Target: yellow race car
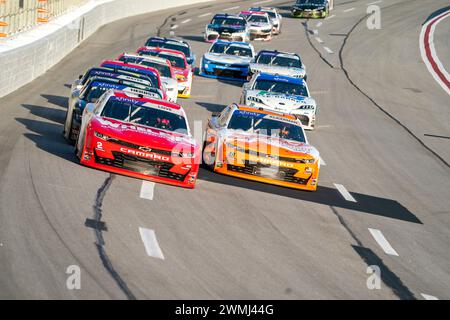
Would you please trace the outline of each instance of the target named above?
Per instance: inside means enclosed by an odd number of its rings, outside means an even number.
[[[219,113],[213,115],[209,121],[205,134],[205,139],[203,151],[203,162],[216,172],[246,179],[282,186],[312,191],[317,190],[320,167],[320,160],[319,153],[313,146],[309,145],[301,122],[293,116],[254,108],[243,105],[232,104]]]

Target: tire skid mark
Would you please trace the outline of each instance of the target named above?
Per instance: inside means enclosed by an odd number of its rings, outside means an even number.
[[[136,300],[136,298],[129,288],[125,282],[114,268],[104,248],[105,242],[103,236],[103,231],[99,228],[95,228],[96,241],[97,239],[96,245],[98,252],[100,258],[105,268],[119,287],[129,300]],[[102,207],[104,198],[116,175],[110,174],[99,189],[98,189],[94,205],[93,206],[94,216],[94,220],[99,224],[101,223],[102,213]]]

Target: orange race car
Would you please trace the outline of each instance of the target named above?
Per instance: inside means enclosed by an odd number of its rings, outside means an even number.
[[[309,145],[304,131],[300,121],[293,116],[240,105],[232,104],[219,113],[213,115],[209,121],[205,134],[205,139],[203,151],[203,161],[216,172],[224,174],[257,181],[288,187],[312,191],[317,189],[320,166],[320,160],[319,153],[313,146]]]

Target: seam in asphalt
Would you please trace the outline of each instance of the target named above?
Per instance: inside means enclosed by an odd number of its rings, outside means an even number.
[[[136,300],[136,298],[120,275],[114,268],[104,248],[105,243],[102,232],[103,232],[102,228],[96,228],[95,233],[97,242],[96,245],[98,252],[100,258],[105,268],[117,284],[121,290],[126,296],[130,300]],[[98,189],[94,205],[93,204],[94,218],[98,225],[100,225],[102,216],[102,207],[104,198],[115,177],[113,174],[110,174],[99,189]]]
[[[415,140],[423,147],[433,155],[448,168],[450,168],[450,164],[446,160],[430,147],[416,135],[404,124],[392,114],[379,104],[368,94],[355,83],[351,78],[344,64],[343,53],[345,47],[349,38],[352,33],[360,23],[370,16],[370,14],[366,14],[353,26],[347,34],[339,51],[340,66],[350,84],[363,95],[376,107],[388,117],[396,123],[402,128]],[[381,8],[381,10],[387,9],[391,7],[404,4],[405,2],[410,3],[411,0],[407,0],[409,1],[400,2],[387,7]]]

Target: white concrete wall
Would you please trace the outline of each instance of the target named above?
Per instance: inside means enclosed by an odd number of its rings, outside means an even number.
[[[186,5],[210,1],[211,0],[114,0],[108,1],[106,0],[83,15],[72,23],[60,28],[43,38],[7,51],[0,52],[0,97],[4,96],[37,78],[61,60],[83,41],[91,35],[102,26],[117,20],[135,15]],[[85,27],[79,28],[78,24]]]

